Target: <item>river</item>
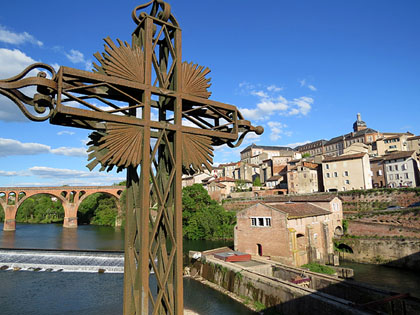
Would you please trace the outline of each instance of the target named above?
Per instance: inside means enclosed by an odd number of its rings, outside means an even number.
[[[41,272],[22,271],[18,272],[8,271],[0,271],[0,314],[4,315],[15,314],[47,315],[60,314],[109,315],[122,314],[123,290],[123,274],[116,274]],[[75,229],[64,229],[61,225],[49,224],[18,224],[15,232],[0,231],[0,248],[7,248],[94,250],[123,250],[124,244],[124,231],[108,227],[83,225]],[[242,305],[226,296],[191,279],[184,279],[184,304],[185,308],[204,315],[223,314],[255,314]],[[233,244],[229,242],[190,241],[184,241],[184,253],[190,250],[203,250]],[[155,278],[151,276],[151,286],[155,282]]]
[[[122,313],[122,298],[123,274],[69,273],[30,272],[26,271],[17,272],[7,271],[0,271],[0,314],[4,315],[13,314],[94,314],[107,315]],[[76,229],[64,229],[60,224],[17,224],[17,231],[11,232],[0,231],[0,248],[95,250],[123,250],[124,244],[124,231],[108,227],[84,225],[80,226]],[[404,293],[408,293],[420,298],[420,275],[414,272],[384,266],[360,264],[342,261],[342,265],[355,269],[355,280],[372,284],[386,289]],[[218,292],[190,279],[184,279],[184,303],[186,308],[201,314],[253,314],[247,308]],[[204,250],[233,244],[231,242],[191,241],[184,241],[184,254],[191,250]],[[152,276],[151,282],[155,281]]]

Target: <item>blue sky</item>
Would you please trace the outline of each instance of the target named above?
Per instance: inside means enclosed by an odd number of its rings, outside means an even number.
[[[253,124],[264,126],[265,132],[261,137],[249,136],[242,146],[236,149],[216,148],[214,162],[221,163],[239,160],[239,152],[252,142],[262,145],[294,145],[321,139],[327,139],[350,132],[358,111],[369,127],[384,132],[411,132],[419,136],[420,90],[420,2],[416,0],[397,1],[381,0],[358,1],[268,0],[261,2],[247,0],[211,1],[172,0],[168,2],[183,31],[183,59],[209,67],[212,71],[211,99],[236,105]],[[43,62],[57,67],[61,65],[90,70],[94,52],[103,52],[103,38],[108,37],[129,41],[135,26],[130,17],[133,8],[145,1],[36,1],[23,0],[19,1],[3,1],[0,7],[0,78],[11,77],[33,62]],[[89,131],[51,125],[47,122],[36,123],[28,120],[11,101],[0,96],[0,186],[67,185],[106,185],[124,180],[125,173],[109,173],[89,172],[87,167],[86,143]]]

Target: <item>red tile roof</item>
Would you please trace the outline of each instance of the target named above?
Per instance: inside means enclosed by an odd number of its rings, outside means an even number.
[[[306,217],[328,215],[332,213],[320,207],[310,203],[271,203],[266,205],[276,209],[283,212],[287,213],[287,218],[290,219],[302,218]]]

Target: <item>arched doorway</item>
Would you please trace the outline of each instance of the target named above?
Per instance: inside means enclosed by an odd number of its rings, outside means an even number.
[[[261,244],[257,244],[257,252],[258,256],[262,256],[263,255],[263,251],[262,246]]]

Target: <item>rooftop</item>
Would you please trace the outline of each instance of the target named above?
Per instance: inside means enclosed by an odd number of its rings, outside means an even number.
[[[328,157],[324,158],[323,163],[326,162],[341,161],[355,159],[360,159],[364,157],[368,153],[355,153],[357,154],[342,155],[334,157]]]
[[[251,150],[253,148],[266,150],[273,151],[294,151],[293,149],[289,147],[273,146],[260,146],[253,143],[240,152],[241,153]]]
[[[397,152],[385,155],[383,158],[384,161],[398,159],[404,158],[408,158],[412,156],[415,151],[401,151]]]
[[[328,215],[332,213],[320,207],[310,203],[292,203],[286,202],[288,203],[271,203],[267,205],[271,207],[281,211],[287,213],[287,218],[290,219],[302,218],[306,217]]]
[[[335,198],[338,197],[334,194],[314,194],[310,195],[287,195],[268,197],[264,199],[264,203],[277,202],[329,202]]]

